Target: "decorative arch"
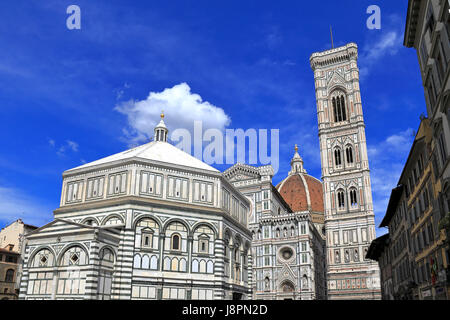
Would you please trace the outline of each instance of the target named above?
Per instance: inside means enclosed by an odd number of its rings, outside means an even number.
[[[150,219],[155,221],[161,231],[162,229],[162,223],[158,217],[154,215],[148,214],[143,214],[141,215],[140,215],[134,220],[133,225],[133,229],[137,229],[136,228],[140,221],[144,220],[145,219]]]
[[[61,264],[64,257],[69,251],[70,250],[74,248],[79,248],[84,252],[85,256],[85,260],[83,265],[85,265],[89,264],[89,255],[87,249],[80,243],[72,243],[63,248],[58,256],[57,261],[57,266],[66,266]],[[67,258],[71,259],[73,258],[69,257]],[[76,263],[78,262],[74,261],[76,265]],[[70,264],[66,265],[69,266]]]
[[[135,268],[140,269],[141,267],[141,255],[137,253],[137,254],[134,255],[133,264],[133,268]]]
[[[114,249],[110,246],[106,245],[101,248],[99,252],[99,256],[100,260],[104,260],[109,262],[113,262],[114,264],[116,257],[116,253]]]
[[[187,270],[186,265],[187,267],[187,262],[185,258],[181,258],[179,261],[179,271],[185,272]]]
[[[37,255],[38,254],[43,251],[45,250],[49,251],[49,254],[51,254],[51,260],[49,259],[46,263],[48,267],[50,267],[56,265],[56,255],[53,249],[49,246],[40,246],[33,251],[28,260],[28,267],[34,267],[34,260]],[[30,264],[31,261],[31,266]]]
[[[289,280],[283,280],[280,285],[280,291],[284,293],[294,293],[295,291],[295,286],[293,282]]]
[[[124,224],[124,220],[122,216],[118,214],[112,214],[107,216],[102,220],[101,225],[107,225],[107,222],[113,219],[114,218],[116,218],[122,222],[119,224]]]
[[[214,226],[211,223],[207,222],[197,222],[192,228],[193,231],[191,232],[195,233],[198,228],[202,226],[205,226],[209,228],[213,231],[214,237],[217,238],[218,234],[218,232]]]
[[[187,222],[179,218],[172,218],[168,220],[167,220],[164,225],[162,229],[163,233],[165,233],[166,232],[168,227],[174,222],[178,222],[182,224],[185,227],[188,234],[189,235],[191,234],[191,230]]]
[[[92,220],[95,221],[95,222],[97,226],[100,225],[100,224],[97,218],[93,217],[87,217],[83,219],[81,223],[82,224],[91,225],[93,224],[87,224],[87,222]]]

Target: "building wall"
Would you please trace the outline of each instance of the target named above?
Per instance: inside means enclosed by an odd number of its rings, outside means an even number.
[[[310,59],[315,81],[323,182],[324,190],[325,224],[327,239],[328,295],[330,299],[380,299],[379,269],[377,264],[365,258],[370,243],[375,237],[375,231],[370,176],[359,82],[359,73],[357,65],[357,46],[353,42],[345,46],[313,54]],[[346,152],[351,147],[351,158]]]
[[[30,232],[36,229],[37,227],[26,224],[20,219],[1,229],[0,232],[0,248],[10,250],[10,249],[14,252],[19,253],[17,264],[17,269],[15,273],[14,279],[15,283],[15,290],[18,290],[20,285],[20,280],[22,273],[22,255],[23,255],[26,243],[25,235]]]
[[[232,299],[235,292],[245,299],[249,293],[248,286],[250,236],[236,224],[220,217],[212,218],[211,212],[202,214],[164,208],[150,211],[147,206],[129,208],[119,208],[119,213],[95,212],[85,212],[86,218],[93,218],[104,215],[104,224],[100,227],[86,225],[86,231],[82,225],[57,222],[45,230],[48,236],[44,239],[39,238],[39,234],[30,235],[25,259],[24,278],[21,284],[21,298],[28,299],[203,299]],[[75,246],[85,257],[73,262],[65,258]],[[205,252],[199,252],[199,240],[203,235],[208,241]],[[179,250],[172,249],[173,238],[175,234],[180,236],[180,245]],[[146,247],[143,237],[147,233],[153,236]],[[43,264],[39,259],[41,255],[48,255]],[[112,257],[107,257],[104,252],[105,248]],[[225,250],[226,246],[234,251]],[[107,233],[100,230],[109,230]],[[55,272],[57,265],[59,271]]]
[[[247,228],[249,201],[219,174],[198,172],[172,166],[147,166],[133,163],[94,172],[77,172],[64,178],[61,207],[55,210],[55,221],[29,234],[20,291],[20,299],[246,299],[251,297],[251,265],[250,248],[251,234]],[[151,181],[150,175],[161,177],[159,185],[144,182]],[[98,199],[89,200],[95,189]],[[107,195],[111,185],[112,194]],[[101,189],[101,179],[105,180]],[[120,177],[117,184],[115,178]]]
[[[416,297],[420,299],[441,299],[450,295],[446,274],[449,274],[449,249],[447,235],[438,228],[439,222],[450,212],[450,152],[450,128],[449,124],[450,92],[450,17],[448,1],[440,0],[414,1],[409,0],[404,46],[416,48],[428,115],[432,133],[429,154],[431,160],[434,179],[431,183],[433,202],[430,209],[424,213],[422,217],[414,222],[412,240],[416,243],[414,253],[416,264],[416,279],[419,285]],[[436,266],[438,275],[436,280],[439,284],[432,285],[430,258],[437,262]]]
[[[18,266],[19,256],[18,254],[12,251],[6,250],[0,250],[0,300],[6,299],[4,300],[17,299],[18,297],[18,291],[15,284]]]

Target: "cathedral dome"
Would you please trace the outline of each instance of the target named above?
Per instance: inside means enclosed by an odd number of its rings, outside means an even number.
[[[295,154],[291,161],[291,170],[287,178],[286,178],[277,185],[276,188],[283,198],[290,206],[294,212],[303,211],[309,211],[319,213],[324,213],[323,193],[322,182],[312,176],[308,175],[303,167],[303,161],[298,153],[298,149],[296,145]]]

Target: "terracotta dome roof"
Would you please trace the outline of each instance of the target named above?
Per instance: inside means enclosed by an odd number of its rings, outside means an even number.
[[[307,174],[305,169],[303,167],[303,161],[298,154],[298,149],[296,145],[294,157],[291,161],[291,170],[287,178],[286,178],[277,185],[276,188],[283,198],[290,206],[293,212],[311,210],[309,211],[322,213],[324,212],[323,195],[323,189],[321,181]]]
[[[316,212],[324,212],[323,195],[322,183],[312,176],[302,173],[297,173],[299,174],[290,175],[276,186],[277,189],[283,198],[290,206],[293,212],[310,210]]]

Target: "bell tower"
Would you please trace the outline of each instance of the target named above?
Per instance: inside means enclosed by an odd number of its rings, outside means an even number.
[[[357,65],[358,52],[356,43],[350,43],[344,46],[321,52],[313,53],[309,59],[314,73],[322,171],[326,234],[328,295],[329,299],[381,299],[379,267],[376,262],[365,258],[366,253],[371,242],[376,237],[369,168],[359,82],[359,71]]]

